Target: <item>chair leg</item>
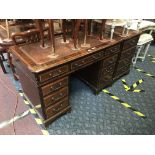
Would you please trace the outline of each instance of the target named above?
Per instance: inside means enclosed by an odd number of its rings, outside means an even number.
[[[3,62],[2,58],[0,56],[0,64],[2,69],[5,74],[7,73],[5,68]]]
[[[150,41],[146,46],[144,50],[144,55],[142,59],[142,61],[144,61],[147,53],[150,46],[150,42],[151,43]]]
[[[14,79],[17,80],[19,79],[17,78],[14,66],[12,62],[12,58],[10,53],[9,52],[7,53],[8,59],[8,63],[9,61],[10,68],[13,74]]]
[[[135,66],[140,53],[143,46],[139,46],[137,47],[138,49],[136,53],[136,55],[132,60],[133,66]]]

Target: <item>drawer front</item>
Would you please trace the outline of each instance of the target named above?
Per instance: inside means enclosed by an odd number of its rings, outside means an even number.
[[[117,60],[118,54],[115,54],[115,55],[111,57],[104,60],[103,59],[104,63],[103,61],[103,67],[106,66],[108,66],[116,62]]]
[[[102,77],[101,80],[102,82],[106,82],[107,81],[112,80],[113,76],[113,73],[109,74],[108,74]]]
[[[59,101],[65,97],[68,96],[68,88],[66,87],[64,88],[59,91],[58,91],[55,93],[46,97],[42,100],[44,100],[44,102],[45,107],[47,107]]]
[[[129,57],[129,58],[124,59],[120,61],[119,60],[118,68],[122,68],[123,66],[127,66],[131,64],[132,58],[133,57]]]
[[[101,52],[94,54],[81,59],[73,62],[71,64],[71,70],[74,70],[86,65],[87,64],[94,61],[101,59],[103,57],[103,53]]]
[[[108,56],[112,54],[117,53],[120,51],[120,44],[118,44],[116,45],[106,49],[104,55],[104,56]]]
[[[40,75],[39,76],[39,80],[40,82],[44,82],[45,81],[56,77],[66,73],[69,72],[69,68],[68,65],[63,65],[65,66],[59,67],[57,68],[45,73],[43,73]]]
[[[107,66],[107,67],[103,69],[102,74],[105,75],[113,72],[115,68],[115,64],[111,64],[113,65]]]
[[[44,96],[48,94],[52,93],[68,85],[68,77],[65,77],[65,78],[58,80],[53,83],[47,84],[49,85],[44,86],[41,88],[43,96]]]
[[[123,74],[129,70],[130,68],[130,64],[126,65],[128,66],[123,66],[122,68],[118,68],[116,74],[116,76],[118,76]]]
[[[54,105],[49,107],[46,109],[45,108],[45,113],[47,117],[47,118],[51,117],[60,112],[69,105],[68,100],[66,97],[64,100],[59,102]]]
[[[95,54],[92,55],[92,59],[95,60],[97,60],[103,57],[103,51],[102,51],[100,52],[99,52]]]
[[[135,52],[136,48],[134,48],[124,51],[122,51],[120,59],[123,59],[129,57],[133,57],[133,56]]]
[[[123,50],[136,46],[139,38],[139,37],[140,36],[136,37],[130,39],[126,41],[124,41],[123,48]]]
[[[101,81],[107,81],[112,79],[113,77],[114,70],[115,68],[115,64],[112,65],[107,67],[103,69],[101,77]]]

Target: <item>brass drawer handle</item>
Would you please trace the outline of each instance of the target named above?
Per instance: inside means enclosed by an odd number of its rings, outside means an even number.
[[[117,48],[113,48],[112,50],[111,48],[111,52],[115,51]]]
[[[58,73],[62,73],[62,70],[58,70]]]
[[[99,54],[93,55],[92,58],[95,59],[99,59],[97,58],[101,57],[101,53]]]
[[[82,64],[76,63],[73,65],[76,67],[78,67],[84,64],[80,63]],[[82,61],[81,60],[81,62],[82,62]]]
[[[59,72],[55,73],[52,77],[60,76],[59,75],[63,72]]]
[[[130,46],[131,45],[134,45],[136,42],[136,40],[133,40],[129,41]]]
[[[50,90],[52,91],[60,89],[62,85],[62,82],[60,82],[57,86],[53,87],[55,86],[51,86]]]
[[[131,43],[135,43],[136,41],[137,40],[132,40]]]
[[[89,60],[92,60],[92,57],[88,57],[83,60],[81,60],[72,64],[73,69],[75,67],[79,67],[91,61]]]
[[[77,63],[74,64],[75,66],[79,66],[79,64]]]
[[[52,97],[52,99],[51,97],[52,101],[56,101],[62,98],[64,95],[63,93],[60,93],[58,97]]]
[[[57,70],[54,75],[54,73],[50,73],[49,76],[52,77],[58,76],[58,75],[62,73],[62,70]]]
[[[83,63],[85,63],[85,60],[80,61]]]
[[[99,57],[97,56],[92,56],[93,59],[97,59]]]
[[[52,74],[52,73],[50,73],[49,75],[51,78]]]
[[[60,104],[60,107],[56,108],[53,108],[53,111],[56,112],[60,111],[60,110],[63,105],[64,104]]]
[[[60,93],[60,96],[63,96],[63,93]]]
[[[110,49],[110,52],[113,52],[117,50],[117,47],[113,47],[115,48]]]

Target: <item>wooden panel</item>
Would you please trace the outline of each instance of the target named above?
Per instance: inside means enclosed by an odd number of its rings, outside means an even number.
[[[123,66],[122,68],[118,68],[115,76],[118,77],[116,76],[120,76],[129,71],[130,67],[130,64],[126,65],[128,66]]]
[[[19,79],[20,81],[25,94],[27,95],[34,106],[40,104],[41,104],[40,96],[38,87],[37,86],[34,82],[31,77],[28,76],[27,72],[25,72],[25,68],[24,70],[21,65],[17,64],[19,65],[16,65],[16,70],[19,77]]]
[[[92,57],[91,56],[87,56],[89,57],[86,57],[77,61],[76,61],[72,63],[71,64],[71,70],[74,70],[79,68],[85,65],[86,64],[90,63],[92,61]]]
[[[30,71],[26,66],[26,64],[25,66],[19,58],[18,59],[16,55],[12,54],[12,60],[13,64],[15,67],[16,68],[17,67],[21,69],[26,75],[33,79],[34,82],[36,82],[36,79],[35,74]]]
[[[115,55],[111,57],[104,60],[103,63],[103,67],[108,66],[116,62],[118,55],[119,54],[115,54]]]
[[[43,98],[45,107],[47,107],[59,101],[65,97],[68,96],[68,87],[66,87],[62,89],[57,92],[52,94],[53,95],[49,95],[46,97],[44,97],[44,100]]]
[[[42,87],[41,88],[43,96],[50,94],[48,93],[53,93],[53,92],[58,90],[68,85],[68,77],[64,77],[66,78],[63,78],[54,82],[49,84]]]
[[[115,45],[111,47],[107,48],[104,55],[107,56],[111,55],[112,54],[118,53],[120,50],[120,44],[116,44],[118,45]]]
[[[118,69],[124,67],[122,66],[126,66],[130,65],[131,61],[132,61],[132,57],[131,56],[129,57],[125,58],[127,59],[122,59],[120,62],[119,60]]]
[[[139,36],[132,38],[128,40],[124,41],[123,50],[128,49],[132,47],[136,46],[139,38]]]
[[[135,52],[136,48],[131,48],[131,49],[123,51],[122,51],[120,59],[123,59],[129,57],[133,57],[133,56]]]
[[[97,53],[83,58],[79,60],[77,60],[71,63],[71,70],[75,70],[80,68],[90,63],[96,62],[98,60],[103,59],[103,56],[105,51],[101,51]]]
[[[69,106],[68,100],[66,97],[65,99],[59,102],[54,105],[49,107],[46,109],[45,108],[45,113],[47,117],[48,118],[53,116],[62,111],[65,107]]]
[[[103,69],[101,77],[100,81],[101,80],[103,82],[105,82],[109,80],[112,80],[115,67],[115,64],[111,64],[113,65],[107,66],[107,67]]]
[[[39,74],[39,78],[40,82],[43,82],[48,80],[59,76],[68,72],[69,72],[69,68],[68,65],[64,65],[64,66],[59,67],[50,71],[43,73],[40,75]]]

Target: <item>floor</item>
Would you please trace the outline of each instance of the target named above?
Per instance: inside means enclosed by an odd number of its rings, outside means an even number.
[[[1,135],[41,135],[43,134],[41,130],[40,126],[37,125],[33,116],[29,112],[29,107],[26,105],[25,104],[23,100],[23,97],[20,96],[18,91],[16,91],[20,88],[20,84],[19,83],[14,81],[12,76],[10,75],[12,74],[3,74],[3,73],[0,67],[0,134]],[[18,120],[13,123],[9,123],[10,121],[14,116],[18,117]],[[7,71],[10,72],[9,68],[7,68]],[[17,94],[18,96],[18,105],[17,102]],[[17,109],[15,108],[16,106],[17,104]],[[24,113],[25,115],[20,115]],[[2,127],[3,125],[3,128],[1,128]],[[14,86],[13,84],[14,82]]]
[[[132,106],[132,108],[136,109],[144,114],[145,114],[146,118],[144,119],[136,115],[129,109],[124,107],[117,101],[111,98],[107,93],[101,92],[95,96],[92,92],[90,88],[78,79],[73,76],[71,81],[70,96],[70,102],[72,109],[71,113],[65,115],[58,119],[50,125],[47,129],[50,135],[56,135],[99,135],[103,134],[104,135],[135,135],[141,134],[146,135],[151,134],[155,134],[155,95],[155,78],[150,77],[143,73],[138,72],[138,71],[131,67],[131,70],[129,74],[116,81],[112,86],[107,88],[108,91],[118,97]],[[121,79],[125,79],[128,84],[131,85],[135,82],[141,79],[144,79],[144,82],[137,87],[137,88],[145,90],[145,92],[137,93],[126,91],[125,90],[122,84]],[[154,75],[155,75],[155,63],[151,62],[149,57],[146,57],[146,59],[143,63],[138,61],[137,67]],[[148,53],[155,57],[155,45],[152,45]],[[10,74],[8,74],[11,79],[15,85],[17,90],[20,89],[20,84],[14,81]]]

